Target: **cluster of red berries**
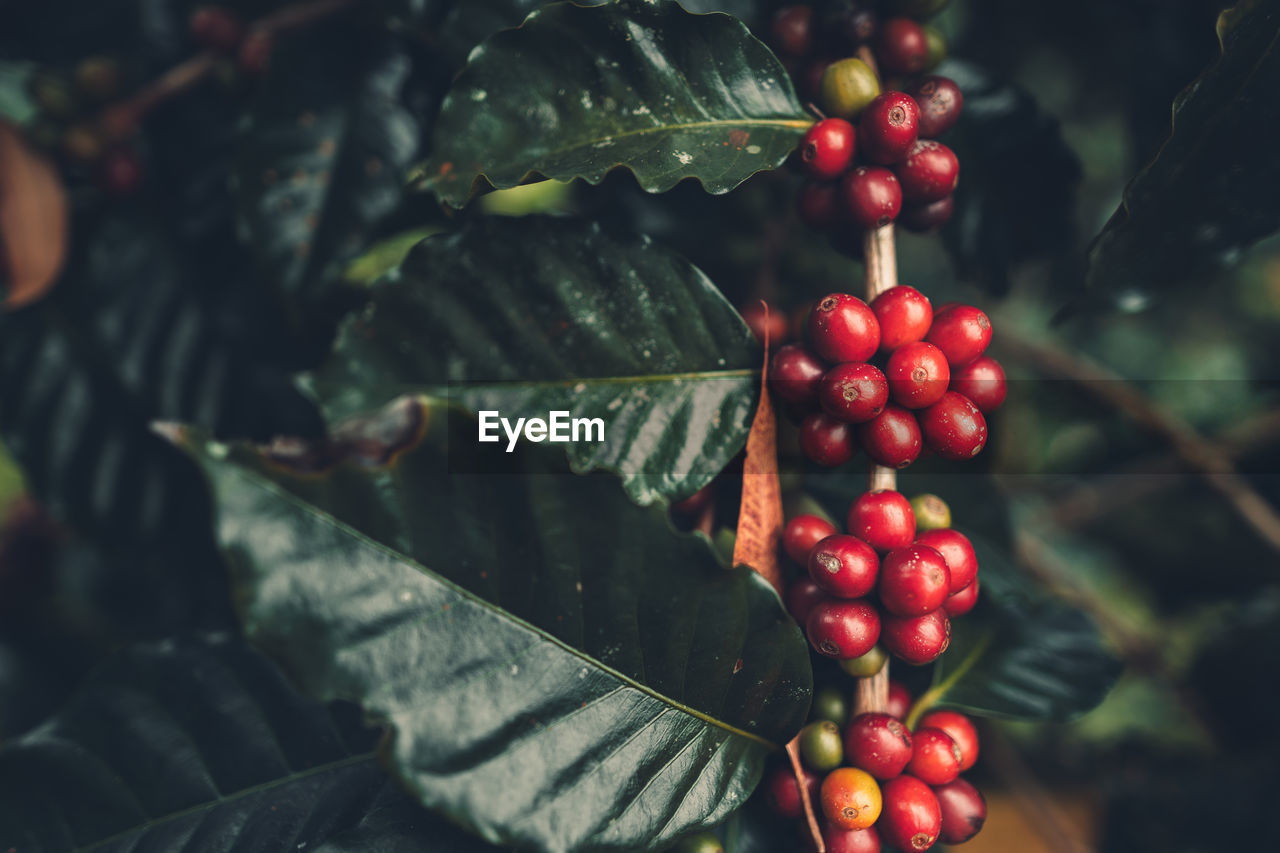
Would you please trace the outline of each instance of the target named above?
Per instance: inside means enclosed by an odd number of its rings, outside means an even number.
[[[923,852],[939,841],[959,845],[976,835],[986,819],[986,804],[979,790],[959,775],[972,767],[978,758],[978,735],[971,721],[961,713],[939,709],[924,714],[912,731],[904,724],[911,702],[910,693],[898,682],[890,682],[890,705],[885,713],[863,713],[847,721],[840,714],[823,716],[803,729],[798,742],[804,767],[800,781],[787,765],[772,770],[763,789],[770,805],[776,813],[792,819],[802,817],[801,783],[821,809],[823,839],[828,853],[879,853],[884,847]]]
[[[974,608],[979,592],[977,557],[967,536],[950,528],[950,509],[938,496],[923,495],[910,502],[898,491],[883,490],[864,493],[849,508],[845,534],[829,521],[816,515],[797,515],[788,521],[782,535],[783,549],[791,561],[808,572],[789,583],[785,602],[817,653],[840,660],[847,673],[863,678],[874,674],[883,666],[886,651],[912,665],[923,665],[936,659],[950,645],[951,619]]]
[[[954,208],[952,194],[959,179],[959,162],[952,149],[935,140],[957,123],[964,99],[954,81],[938,75],[922,75],[946,55],[941,33],[913,19],[934,14],[943,3],[897,2],[883,16],[867,3],[836,3],[823,14],[822,32],[831,34],[823,45],[812,36],[816,15],[809,5],[788,6],[779,11],[772,22],[773,43],[794,67],[798,67],[801,91],[817,100],[825,117],[808,130],[799,148],[800,163],[810,179],[797,197],[798,214],[813,229],[828,231],[843,245],[848,236],[898,221],[910,230],[931,231],[949,220]],[[860,57],[831,58],[831,50],[854,51],[865,45],[873,53],[877,66],[895,84],[882,92],[877,72]]]
[[[900,285],[884,291],[869,304],[850,294],[833,293],[820,300],[810,312],[807,327],[808,345],[791,344],[778,348],[772,359],[768,382],[791,416],[800,418],[800,444],[807,457],[823,466],[838,466],[851,460],[860,446],[876,464],[901,469],[917,459],[925,447],[943,459],[970,460],[986,446],[987,428],[985,416],[1004,403],[1007,379],[998,361],[984,355],[993,333],[988,317],[976,307],[950,302],[935,313],[928,298],[915,288]],[[878,352],[879,364],[870,361]]]

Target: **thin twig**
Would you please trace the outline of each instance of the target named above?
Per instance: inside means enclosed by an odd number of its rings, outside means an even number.
[[[817,853],[825,853],[825,844],[811,799],[808,788],[804,781],[806,775],[802,768],[799,747],[799,734],[786,745],[786,751],[792,767],[792,771],[797,783],[800,795],[803,812],[811,835],[816,845]]]
[[[1124,378],[1086,358],[1050,345],[1027,340],[1010,331],[1001,331],[1001,344],[1003,349],[1041,373],[1069,380],[1108,405],[1127,415],[1149,431],[1165,439],[1179,459],[1225,499],[1256,534],[1275,550],[1280,551],[1280,514],[1238,473],[1230,456],[1202,436],[1187,422],[1156,404]]]

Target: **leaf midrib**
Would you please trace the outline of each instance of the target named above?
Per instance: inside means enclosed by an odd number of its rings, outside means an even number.
[[[751,740],[775,751],[782,748],[763,737],[736,727],[675,700],[626,675],[516,615],[473,593],[454,582],[432,571],[415,560],[372,538],[318,507],[299,498],[273,481],[237,463],[223,462],[230,466],[233,474],[293,506],[298,510],[332,526],[362,545],[391,557],[399,564],[417,571],[432,581],[467,599],[482,608],[556,646],[590,666],[609,675],[618,681],[675,709],[731,734]],[[362,704],[365,697],[355,697]],[[216,457],[204,453],[216,461]]]

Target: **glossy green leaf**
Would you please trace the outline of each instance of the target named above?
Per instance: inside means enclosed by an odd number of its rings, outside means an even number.
[[[289,294],[316,289],[335,271],[333,265],[351,259],[363,249],[375,225],[395,208],[402,194],[404,173],[419,149],[419,123],[399,98],[412,66],[406,50],[395,38],[343,17],[282,41],[245,124],[245,140],[236,169],[241,219],[268,279]]]
[[[1219,23],[1222,52],[1218,60],[1177,96],[1174,103],[1172,132],[1153,160],[1127,186],[1122,204],[1096,239],[1090,257],[1088,284],[1121,306],[1142,306],[1145,294],[1181,282],[1192,281],[1237,256],[1240,251],[1280,228],[1280,203],[1274,191],[1280,170],[1270,139],[1280,122],[1280,103],[1274,95],[1280,85],[1280,0],[1246,0],[1224,13]]]
[[[280,660],[311,696],[352,699],[396,730],[390,756],[395,769],[424,802],[494,841],[550,851],[635,849],[662,846],[690,830],[715,824],[743,802],[758,779],[764,755],[803,724],[811,682],[806,642],[767,583],[746,568],[725,569],[703,537],[673,532],[660,508],[637,508],[607,475],[571,476],[558,452],[539,446],[512,454],[475,442],[475,420],[405,397],[374,417],[339,426],[324,447],[286,443],[258,453],[193,443],[217,490],[222,540],[231,561],[247,636]]]
[[[397,852],[428,849],[459,853],[491,849],[418,806],[390,780],[375,759],[376,733],[361,728],[351,713],[336,715],[294,693],[277,670],[252,650],[235,641],[213,638],[134,647],[117,654],[88,678],[76,696],[49,722],[0,748],[0,849],[33,853],[157,851],[274,853],[283,850]]]
[[[545,217],[479,219],[459,234],[431,237],[416,246],[399,269],[374,289],[371,303],[344,327],[331,360],[311,378],[311,385],[331,417],[370,411],[402,393],[446,394],[475,410],[495,410],[511,420],[561,411],[604,421],[604,440],[565,443],[574,470],[607,469],[620,473],[629,494],[640,503],[693,493],[718,473],[745,444],[758,388],[759,352],[739,315],[698,269],[646,239],[618,239],[593,224]]]
[[[583,7],[565,1],[534,11],[518,29],[501,31],[476,48],[446,98],[434,130],[432,158],[420,169],[420,183],[451,205],[462,206],[484,179],[499,189],[516,185],[535,174],[562,180],[580,177],[597,184],[612,167],[626,166],[648,192],[662,192],[686,178],[697,178],[710,193],[727,192],[758,171],[780,166],[812,121],[801,108],[785,70],[773,54],[737,20],[722,14],[693,15],[670,0],[621,0],[601,6]]]

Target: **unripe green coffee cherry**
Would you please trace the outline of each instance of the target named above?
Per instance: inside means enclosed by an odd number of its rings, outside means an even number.
[[[76,66],[75,77],[77,88],[80,93],[93,100],[105,100],[117,94],[121,83],[121,72],[118,62],[108,57],[97,56],[84,59]]]
[[[924,71],[928,72],[934,70],[947,56],[947,42],[944,34],[938,27],[926,24],[923,28],[925,34],[927,47],[927,56]]]
[[[671,849],[671,853],[724,853],[724,849],[719,839],[712,832],[703,832],[687,837]]]
[[[839,665],[847,674],[859,678],[867,678],[875,675],[882,670],[887,660],[887,653],[877,644],[867,653],[859,657],[839,661]]]
[[[848,719],[848,704],[843,694],[837,689],[830,687],[826,687],[815,692],[810,716],[817,721],[827,720],[842,726]]]
[[[951,528],[951,513],[948,505],[938,496],[931,494],[924,494],[913,497],[910,502],[916,519],[916,531]]]
[[[848,58],[831,63],[823,74],[820,90],[821,106],[827,116],[851,120],[857,117],[862,111],[880,92],[880,86],[875,74],[861,59]]]
[[[843,741],[838,724],[828,720],[822,720],[808,725],[799,733],[799,748],[805,765],[814,770],[824,772],[839,766],[843,758]]]

